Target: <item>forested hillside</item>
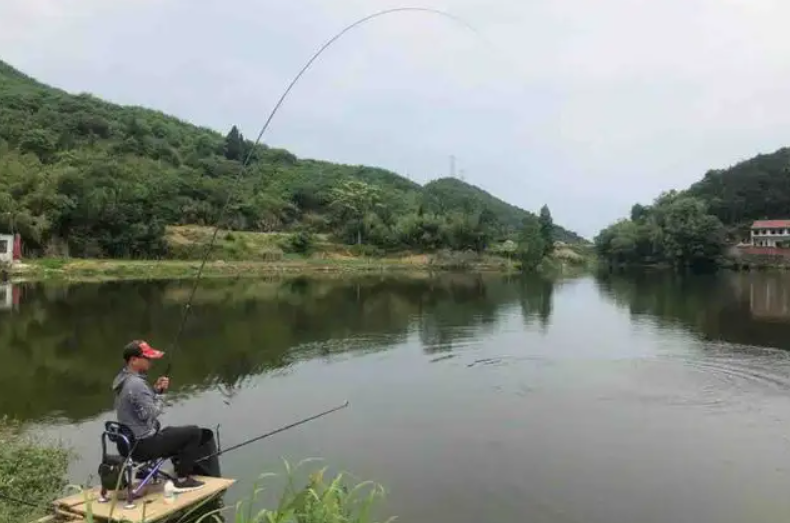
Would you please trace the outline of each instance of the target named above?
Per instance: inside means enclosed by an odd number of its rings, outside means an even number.
[[[601,231],[595,242],[599,254],[613,262],[624,263],[645,263],[666,262],[682,265],[713,262],[722,254],[726,244],[748,239],[751,222],[761,219],[785,219],[790,217],[790,149],[782,148],[770,154],[762,154],[728,168],[708,171],[703,178],[684,191],[671,191],[658,197],[652,205],[635,204],[632,209],[630,219],[624,219]]]
[[[744,235],[753,221],[761,219],[785,219],[790,217],[790,149],[783,148],[769,154],[762,154],[726,169],[712,170],[706,173],[703,179],[688,188],[688,194],[702,199],[708,203],[710,212],[716,216],[735,234]]]
[[[214,225],[225,200],[233,189],[232,205],[222,225],[231,229],[254,231],[303,231],[333,234],[339,241],[373,245],[382,249],[484,249],[491,243],[517,237],[523,220],[534,215],[510,205],[477,188],[454,179],[437,180],[424,187],[384,169],[300,159],[286,150],[254,145],[234,127],[226,135],[184,122],[154,110],[108,103],[88,94],[73,95],[40,83],[0,61],[0,228],[20,231],[28,248],[41,254],[69,254],[73,256],[137,257],[168,256],[165,234],[166,225]],[[581,240],[577,235],[555,225],[554,238],[572,243]],[[243,160],[249,153],[252,160],[239,186],[234,186]]]

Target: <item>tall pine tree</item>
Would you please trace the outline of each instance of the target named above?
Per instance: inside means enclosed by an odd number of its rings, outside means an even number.
[[[244,140],[242,135],[236,126],[234,125],[226,137],[224,151],[225,157],[229,160],[242,161],[244,152]]]
[[[549,209],[547,205],[544,205],[540,210],[539,218],[538,219],[540,227],[540,234],[544,243],[544,256],[549,254],[553,251],[554,243],[554,239],[553,230],[554,226],[552,217]]]

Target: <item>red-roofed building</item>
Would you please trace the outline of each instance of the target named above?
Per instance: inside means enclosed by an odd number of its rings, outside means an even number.
[[[764,247],[775,247],[779,246],[790,245],[790,220],[759,220],[754,222],[751,228],[751,242],[753,246]]]

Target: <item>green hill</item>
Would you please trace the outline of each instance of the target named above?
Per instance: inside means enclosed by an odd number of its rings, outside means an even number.
[[[427,201],[442,210],[471,210],[479,208],[485,208],[491,211],[496,217],[502,233],[511,237],[520,228],[524,219],[533,214],[497,198],[480,188],[457,179],[448,177],[435,180],[426,184],[423,188]],[[574,244],[588,242],[583,238],[575,233],[555,224],[553,232],[556,240]]]
[[[727,168],[708,171],[702,180],[692,185],[686,192],[707,202],[711,213],[718,217],[735,235],[743,236],[753,221],[761,219],[785,219],[790,217],[790,148],[782,148],[772,153],[760,155]]]
[[[682,191],[670,191],[661,195],[650,205],[635,204],[632,209],[630,219],[624,219],[604,229],[595,239],[597,251],[604,257],[618,263],[670,263],[674,265],[709,264],[720,260],[726,246],[748,238],[751,222],[761,219],[785,219],[790,217],[790,149],[783,148],[769,154],[762,154],[727,168],[708,171],[701,180]]]
[[[234,126],[227,135],[145,108],[108,103],[88,94],[71,94],[38,82],[0,61],[0,227],[21,231],[28,248],[37,253],[93,257],[144,257],[169,255],[164,229],[168,225],[215,225],[226,198],[233,196],[223,227],[248,231],[304,231],[329,234],[344,242],[369,244],[381,249],[481,249],[490,243],[514,236],[523,219],[532,214],[504,202],[478,188],[452,179],[437,180],[424,187],[385,169],[358,165],[343,165],[297,157],[289,151],[251,143]],[[568,242],[583,241],[577,234],[555,226],[555,238]],[[250,154],[251,161],[243,179],[235,186],[241,163]]]

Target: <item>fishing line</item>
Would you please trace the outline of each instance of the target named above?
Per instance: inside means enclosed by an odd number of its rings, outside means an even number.
[[[200,462],[223,454],[237,449],[258,441],[265,439],[279,433],[314,420],[345,408],[349,406],[349,401],[347,401],[341,405],[320,413],[285,426],[259,436],[250,439],[208,455],[197,459],[196,462]]]
[[[189,295],[175,338],[167,352],[169,356],[168,363],[164,375],[168,376],[172,368],[173,353],[176,352],[192,307],[192,303],[210,253],[214,245],[226,213],[230,205],[236,187],[243,177],[247,168],[262,137],[287,96],[295,85],[321,54],[335,42],[351,30],[376,18],[399,12],[418,12],[434,14],[447,18],[463,26],[482,38],[481,34],[471,25],[459,17],[437,9],[421,7],[400,7],[382,10],[366,16],[350,24],[322,45],[317,52],[313,55],[292,80],[268,116],[255,141],[246,156],[218,216],[216,225],[210,241],[206,249]]]

